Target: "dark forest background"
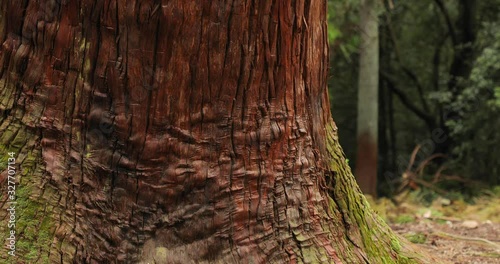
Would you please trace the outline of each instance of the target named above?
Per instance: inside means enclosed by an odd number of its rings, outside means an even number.
[[[500,184],[500,21],[500,0],[463,0],[381,1],[376,8],[379,32],[379,93],[377,190],[380,196],[395,196],[404,184],[414,189],[428,189],[430,193],[444,193],[448,195],[473,195],[487,187]],[[361,0],[329,0],[330,75],[329,88],[333,115],[339,129],[341,143],[352,167],[356,167],[356,125],[360,35],[364,33],[359,28]]]

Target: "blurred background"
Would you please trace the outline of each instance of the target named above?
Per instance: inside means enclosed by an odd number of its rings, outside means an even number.
[[[328,34],[330,49],[329,91],[333,117],[339,129],[340,141],[360,188],[366,194],[371,206],[395,231],[414,243],[422,244],[433,254],[453,263],[500,263],[500,15],[500,0],[328,0]]]
[[[488,191],[499,192],[500,175],[500,0],[424,0],[418,1],[398,0],[328,0],[328,12],[330,55],[330,73],[329,84],[332,113],[339,130],[341,144],[359,183],[365,193],[374,196],[393,198],[408,191],[418,191],[421,199],[431,202],[435,197],[460,198],[467,199]]]

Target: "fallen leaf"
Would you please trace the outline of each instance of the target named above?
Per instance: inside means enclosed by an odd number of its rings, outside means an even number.
[[[424,218],[430,218],[432,213],[431,210],[427,210],[429,211],[426,211],[423,215]]]
[[[479,224],[477,223],[479,222],[475,221],[467,220],[462,223],[462,226],[466,228],[471,229],[477,228]]]

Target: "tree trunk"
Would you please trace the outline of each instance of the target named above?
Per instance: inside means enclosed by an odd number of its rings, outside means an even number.
[[[337,140],[335,124],[331,118],[326,86],[328,52],[326,22],[326,1],[158,1],[92,0],[48,1],[2,1],[0,31],[2,42],[0,61],[1,161],[2,181],[0,240],[6,241],[8,234],[7,153],[15,153],[16,180],[15,217],[16,256],[9,255],[7,246],[0,249],[0,260],[21,263],[409,263],[425,263],[373,213],[355,183]]]
[[[378,88],[379,82],[378,78],[379,74],[379,36],[378,31],[377,4],[377,0],[361,0],[360,21],[360,34],[361,38],[360,47],[360,64],[358,80],[358,106],[357,129],[357,151],[355,173],[357,181],[362,191],[373,196],[377,196],[377,179],[378,145]]]
[[[464,80],[468,80],[471,73],[476,55],[475,47],[477,35],[478,1],[474,0],[460,0],[458,7],[459,14],[456,20],[456,25],[448,24],[449,30],[452,35],[453,56],[449,70],[447,87],[452,96],[451,101],[456,101],[458,97],[464,89],[465,84]],[[450,121],[461,122],[462,116],[461,111],[447,104],[444,108],[444,112],[441,117],[441,122],[437,128],[443,131],[445,140],[436,146],[436,153],[450,153],[457,144],[454,139],[449,127],[446,122]],[[443,4],[442,9],[446,8]]]

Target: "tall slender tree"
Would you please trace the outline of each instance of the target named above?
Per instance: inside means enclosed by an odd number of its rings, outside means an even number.
[[[307,0],[303,1],[207,1],[49,0],[45,1],[1,1],[0,38],[3,42],[0,52],[0,144],[2,157],[14,152],[16,172],[16,256],[9,255],[5,246],[0,249],[1,261],[46,263],[425,263],[424,259],[394,234],[372,211],[355,183],[337,139],[336,127],[330,115],[326,85],[328,52],[326,21],[326,1]],[[2,159],[0,240],[5,242],[10,232],[7,227],[6,164]]]
[[[378,101],[379,97],[378,92],[379,78],[379,40],[377,11],[377,7],[378,0],[362,0],[360,7],[360,51],[358,83],[358,105],[357,128],[357,154],[355,171],[355,175],[362,191],[375,197],[377,193],[378,133]]]

